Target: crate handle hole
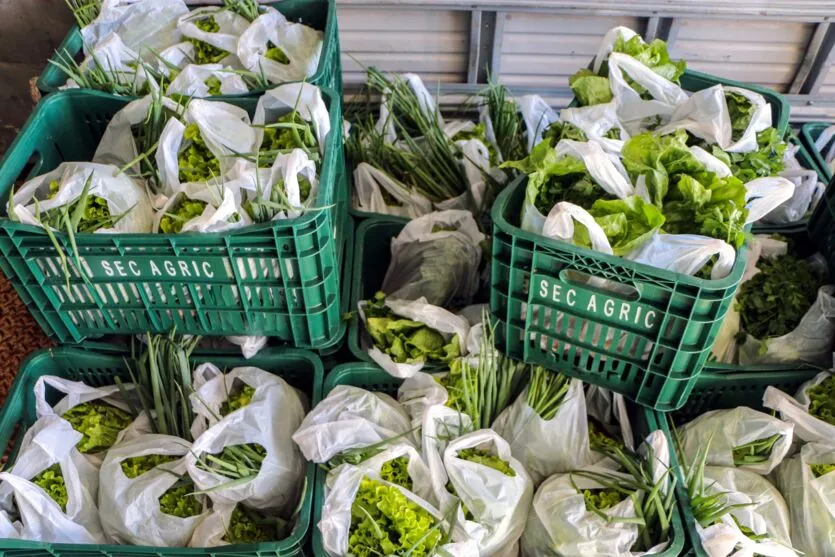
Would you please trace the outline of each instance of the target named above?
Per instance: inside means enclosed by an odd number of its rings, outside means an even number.
[[[628,301],[636,301],[640,299],[640,294],[637,288],[634,286],[591,275],[574,269],[566,269],[560,272],[559,277],[562,281],[571,285],[585,289],[594,290],[606,295],[613,296]]]

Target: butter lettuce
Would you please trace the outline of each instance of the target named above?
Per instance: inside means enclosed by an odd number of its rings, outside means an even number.
[[[710,146],[710,150],[714,156],[726,163],[730,168],[734,176],[746,183],[760,177],[776,176],[785,169],[783,158],[787,145],[775,128],[771,127],[757,133],[758,149],[745,153],[727,153],[715,145]]]
[[[56,463],[35,476],[31,481],[36,485],[42,488],[61,508],[65,513],[68,500],[67,488],[60,465]]]
[[[118,434],[132,422],[133,418],[129,413],[101,401],[92,401],[77,405],[65,412],[62,417],[70,423],[74,429],[84,435],[76,447],[81,453],[94,453],[108,449],[114,445]]]
[[[582,69],[569,77],[569,86],[577,99],[579,106],[588,106],[610,102],[613,98],[608,77],[596,74],[590,70],[586,69]]]
[[[595,202],[589,212],[603,229],[615,255],[626,255],[642,245],[664,225],[665,218],[660,209],[646,202],[638,196],[631,196],[626,199],[605,200],[601,199]],[[574,241],[579,245],[590,247],[591,243],[586,228],[581,225],[575,228]]]

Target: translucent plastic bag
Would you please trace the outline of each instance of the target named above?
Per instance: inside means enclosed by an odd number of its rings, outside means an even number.
[[[244,227],[252,223],[246,212],[239,209],[235,196],[228,187],[221,188],[222,200],[216,204],[207,202],[201,214],[183,223],[181,232],[215,232]],[[162,232],[161,223],[166,214],[172,212],[184,199],[194,199],[182,192],[178,192],[166,201],[162,209],[156,213],[153,230],[157,232]]]
[[[240,66],[240,62],[237,57],[238,43],[241,36],[250,25],[247,19],[223,7],[211,6],[197,8],[181,16],[177,23],[177,27],[184,37],[199,40],[230,54],[218,62],[224,65]],[[217,32],[210,32],[201,30],[196,23],[211,17],[218,26]]]
[[[169,96],[177,94],[190,98],[202,98],[212,96],[207,80],[214,78],[220,81],[219,92],[213,94],[228,95],[246,94],[249,90],[246,84],[239,75],[227,67],[220,64],[209,64],[199,65],[189,64],[184,67],[171,82],[166,92]]]
[[[432,202],[427,198],[396,180],[384,172],[362,161],[354,170],[353,176],[354,192],[354,207],[359,210],[369,212],[404,217],[411,219],[417,218],[432,212]],[[393,198],[393,202],[386,201]]]
[[[81,32],[85,55],[89,53],[106,36],[112,33],[117,34],[128,48],[140,53],[144,61],[151,61],[157,53],[180,41],[182,35],[177,28],[177,23],[180,17],[188,13],[188,8],[184,0],[102,0],[98,17],[90,24],[82,28]]]
[[[835,425],[821,419],[809,413],[810,405],[812,401],[808,390],[818,385],[830,377],[831,372],[825,371],[801,385],[794,397],[772,386],[767,387],[763,397],[763,406],[779,412],[782,419],[795,425],[794,434],[800,441],[807,442],[831,443],[835,436]]]

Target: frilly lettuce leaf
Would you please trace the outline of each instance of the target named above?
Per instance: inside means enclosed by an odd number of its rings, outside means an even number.
[[[664,225],[665,218],[660,209],[637,196],[631,196],[627,199],[601,200],[596,201],[589,212],[603,229],[609,241],[615,255],[625,255],[639,247]],[[578,245],[591,246],[587,229],[581,225],[575,228],[574,240]]]
[[[661,207],[669,187],[670,175],[680,173],[692,173],[703,171],[704,167],[690,152],[687,147],[687,133],[680,129],[676,133],[662,136],[649,132],[634,136],[625,143],[622,152],[622,161],[634,184],[639,184],[639,176],[644,178],[650,200],[657,206]]]
[[[738,141],[748,127],[754,114],[754,105],[747,97],[733,92],[726,91],[725,96],[732,128],[732,141]]]
[[[569,78],[569,85],[577,100],[580,106],[588,106],[610,102],[613,98],[608,77],[598,75],[587,69],[581,69]]]
[[[746,183],[760,177],[776,176],[784,170],[783,158],[787,145],[775,128],[771,127],[757,133],[758,149],[747,153],[727,153],[715,145],[710,145],[710,150],[714,156],[726,163],[731,169],[734,176]]]
[[[672,60],[669,55],[666,42],[657,38],[650,43],[646,43],[637,35],[626,41],[620,35],[613,46],[613,51],[629,55],[639,61],[657,74],[674,83],[679,83],[680,78],[686,69],[686,60]]]

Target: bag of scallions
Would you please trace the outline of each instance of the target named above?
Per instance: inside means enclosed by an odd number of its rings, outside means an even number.
[[[96,465],[100,464],[104,453],[124,437],[127,429],[133,429],[138,433],[142,428],[139,423],[145,420],[134,420],[129,405],[125,402],[120,390],[120,386],[91,387],[82,382],[68,380],[60,377],[47,375],[39,377],[34,388],[37,417],[52,416],[60,417],[69,422],[76,431],[83,435],[76,447],[79,452],[86,455],[91,462]],[[47,386],[66,395],[52,407],[47,401]],[[133,386],[123,384],[121,388],[121,392],[126,394],[132,390]]]
[[[270,511],[288,517],[296,503],[304,474],[304,461],[291,438],[305,414],[305,406],[296,390],[279,377],[254,367],[238,367],[224,374],[215,368],[215,377],[198,388],[190,397],[192,406],[198,417],[191,430],[194,435],[202,418],[209,427],[198,436],[186,457],[186,467],[198,490],[206,491],[213,502],[230,503],[244,502],[251,508]],[[206,369],[196,372],[206,376]]]
[[[735,467],[765,475],[769,474],[779,464],[788,453],[793,439],[793,425],[777,418],[741,405],[735,409],[709,411],[699,416],[678,430],[683,454],[688,461],[692,461],[704,446],[710,445],[704,462],[709,465],[718,466]]]
[[[486,237],[480,232],[471,212],[462,210],[450,210],[431,213],[410,221],[391,242],[391,260],[381,288],[392,299],[413,300],[425,298],[427,303],[441,307],[464,305],[470,303],[479,286],[479,269],[482,257],[482,243]]]
[[[82,233],[103,232],[146,233],[151,231],[153,224],[153,214],[149,198],[145,189],[114,166],[81,162],[64,162],[52,171],[29,180],[14,194],[9,211],[10,217],[24,223],[47,227],[65,232]]]
[[[148,434],[120,444],[107,451],[100,473],[99,510],[104,530],[110,539],[121,544],[183,547],[188,544],[196,527],[206,516],[204,495],[195,494],[196,487],[187,474],[186,455],[190,454],[191,443],[178,437],[158,434]]]
[[[659,430],[650,434],[637,454],[620,447],[608,447],[607,455],[620,466],[619,470],[592,466],[568,473],[551,476],[537,490],[522,539],[522,555],[528,557],[601,555],[626,557],[660,552],[669,544],[669,540],[674,501],[668,494],[672,489],[669,473],[669,448],[666,438]]]
[[[387,298],[381,292],[372,300],[359,302],[359,313],[365,327],[363,346],[374,361],[394,377],[404,378],[409,377],[420,371],[428,364],[448,363],[461,356],[466,354],[466,343],[469,331],[467,320],[440,307],[429,304],[423,297],[412,301]]]
[[[292,437],[299,446],[306,459],[332,468],[344,462],[357,464],[365,452],[379,452],[378,446],[396,438],[406,443],[413,443],[412,428],[408,415],[401,405],[389,395],[368,391],[354,386],[340,385],[334,389],[306,415]]]
[[[259,99],[252,121],[256,136],[256,143],[262,151],[283,153],[295,148],[303,149],[311,159],[318,163],[317,168],[321,165],[321,158],[324,154],[328,136],[331,131],[329,112],[318,87],[307,83],[291,83],[266,91]]]
[[[792,544],[798,551],[810,556],[831,557],[835,554],[835,474],[830,474],[835,468],[835,450],[832,446],[818,443],[808,443],[802,447],[799,453],[783,462],[776,470],[774,475],[775,483],[785,498],[790,514],[791,534]]]
[[[233,191],[225,186],[216,188],[209,186],[213,190],[219,190],[214,194],[220,198],[209,202],[190,196],[183,192],[176,193],[167,200],[161,210],[156,213],[154,225],[154,231],[165,234],[175,234],[187,232],[217,232],[246,226],[251,224],[248,214],[239,209]]]
[[[718,498],[717,505],[733,508],[711,525],[703,526],[697,521],[696,527],[703,550],[709,555],[719,557],[734,556],[793,557],[798,554],[792,549],[789,533],[790,519],[788,509],[782,495],[768,480],[756,473],[737,468],[708,466],[704,468],[703,496],[707,499],[714,495]]]
[[[261,512],[247,507],[243,503],[234,504],[214,503],[211,512],[202,520],[194,531],[189,547],[197,548],[214,547],[241,544],[253,544],[284,539],[288,534],[287,530],[290,525],[287,521],[278,517],[266,515]]]
[[[207,64],[201,65],[189,64],[182,69],[170,83],[166,91],[167,95],[172,97],[176,95],[185,98],[200,98],[221,95],[238,95],[248,93],[249,89],[244,81],[237,72],[221,64]]]
[[[826,370],[801,386],[794,397],[770,385],[766,390],[763,397],[763,405],[780,413],[780,417],[787,422],[794,424],[794,436],[804,442],[831,443],[835,435],[835,376]]]
[[[467,538],[459,526],[451,532],[452,516],[446,516],[409,488],[425,489],[424,478],[415,473],[422,465],[415,466],[419,457],[414,452],[402,453],[392,447],[377,456],[358,465],[346,464],[338,468],[329,479],[329,489],[326,495],[319,524],[325,551],[330,557],[345,557],[351,555],[385,555],[408,554],[427,556],[444,555],[442,548],[450,541],[465,542]],[[409,457],[408,463],[401,460],[407,453]],[[476,555],[477,553],[461,553],[461,555]]]
[[[492,430],[483,429],[456,438],[448,443],[444,451],[443,461],[448,481],[444,487],[453,497],[441,502],[441,510],[445,513],[452,511],[457,513],[456,523],[460,524],[470,538],[478,543],[479,555],[484,557],[514,555],[518,552],[518,541],[524,529],[533,493],[533,482],[522,464],[512,456],[508,443]]]
[[[570,379],[558,373],[538,367],[533,369],[530,382],[527,388],[493,423],[493,429],[509,443],[513,456],[521,462],[531,477],[535,486],[551,475],[582,468],[591,463],[585,399],[582,382],[577,379]]]
[[[241,35],[238,41],[236,54],[245,68],[257,75],[263,75],[270,83],[279,83],[304,80],[313,76],[318,68],[322,45],[322,32],[302,24],[289,22],[278,10],[267,7],[262,12]]]
[[[156,74],[151,67],[142,62],[140,54],[127,46],[116,33],[110,33],[94,45],[86,58],[79,65],[64,51],[58,54],[59,60],[56,65],[69,76],[66,82],[60,89],[94,88],[101,83],[107,83],[114,93],[133,96],[145,95],[160,90],[160,85]]]
[[[7,472],[0,473],[0,508],[8,515],[19,515],[21,524],[19,531],[22,539],[59,543],[94,544],[107,543],[97,509],[97,492],[99,488],[99,471],[75,447],[84,437],[66,421],[56,415],[40,417],[26,432],[15,462]]]

